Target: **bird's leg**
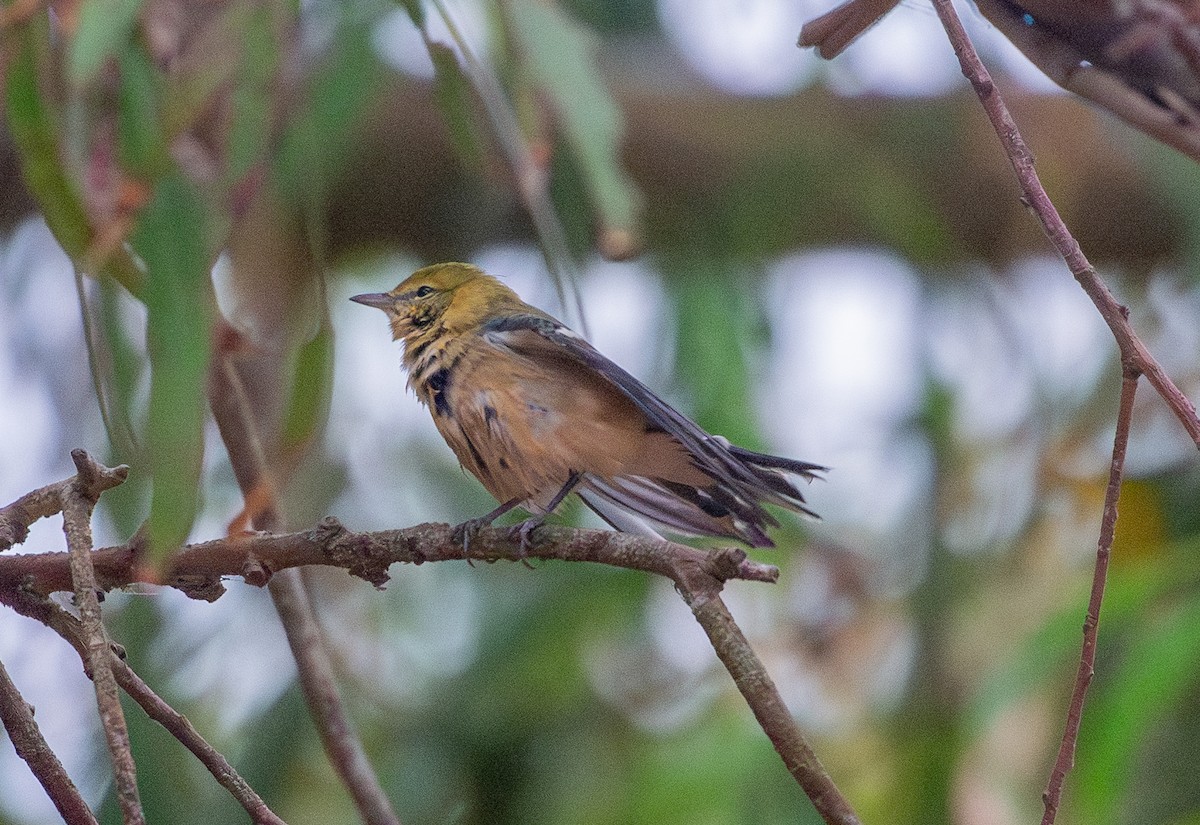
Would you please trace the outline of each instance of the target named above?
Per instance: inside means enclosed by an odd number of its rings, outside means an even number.
[[[515,498],[502,504],[486,515],[465,521],[452,529],[452,537],[454,541],[460,542],[463,550],[464,558],[467,558],[468,547],[470,543],[482,528],[491,525],[496,519],[505,514],[520,504],[523,499]]]
[[[519,550],[522,560],[530,546],[532,533],[544,522],[545,518],[559,506],[578,484],[581,478],[581,473],[577,471],[572,471],[563,487],[559,490],[547,505],[544,513],[530,518],[513,527],[514,538],[519,540]]]

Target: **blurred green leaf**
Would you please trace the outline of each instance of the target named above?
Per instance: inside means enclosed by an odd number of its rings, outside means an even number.
[[[71,41],[68,62],[68,78],[73,84],[82,85],[89,82],[107,58],[118,53],[122,44],[129,38],[142,6],[142,0],[82,0],[75,35]]]
[[[302,114],[291,122],[282,139],[276,165],[278,186],[282,195],[306,208],[320,209],[318,205],[325,196],[324,185],[351,156],[348,152],[329,152],[327,147],[344,145],[347,135],[373,95],[381,88],[384,71],[375,57],[372,41],[377,17],[370,15],[349,13],[339,16],[325,59],[310,67],[312,80]]]
[[[152,179],[162,173],[169,162],[160,119],[160,103],[162,95],[162,79],[144,48],[136,43],[120,51],[119,60],[121,78],[118,109],[118,129],[120,162],[131,172],[145,179]]]
[[[333,330],[329,323],[325,322],[321,326],[316,336],[302,345],[297,353],[291,388],[285,410],[282,432],[282,447],[286,454],[293,455],[304,452],[313,439],[323,428],[328,416],[332,387],[334,345]]]
[[[514,35],[539,87],[545,90],[559,120],[559,124],[587,179],[593,203],[603,229],[638,235],[640,200],[636,188],[619,161],[623,122],[620,111],[600,79],[602,75],[594,59],[598,44],[592,32],[571,19],[554,4],[537,0],[514,0],[506,6]]]
[[[483,146],[482,131],[475,117],[473,87],[463,71],[453,50],[443,44],[427,41],[428,50],[435,69],[435,92],[437,101],[450,133],[451,139],[460,161],[468,170],[478,173],[483,171]]]
[[[14,52],[5,56],[9,60],[5,87],[7,124],[20,153],[24,181],[37,202],[49,228],[68,256],[77,263],[86,257],[93,233],[81,196],[60,154],[60,124],[49,95],[44,93],[39,82],[40,73],[49,65],[50,57],[46,47],[49,37],[46,19],[43,15],[24,26],[19,33],[12,33],[5,41],[6,48],[15,46]],[[103,264],[101,271],[113,277],[134,295],[139,295],[142,285],[142,275],[122,248]]]
[[[191,185],[177,171],[162,179],[150,204],[144,210],[132,242],[146,264],[148,273],[145,300],[148,312],[147,345],[151,367],[151,384],[146,439],[153,486],[149,524],[152,562],[160,566],[167,555],[186,539],[197,511],[204,442],[205,390],[214,309],[209,277],[210,255],[206,246],[208,217],[204,205]]]
[[[1146,619],[1129,628],[1129,636],[1120,646],[1125,654],[1113,656],[1111,642],[1101,650],[1096,668],[1102,675],[1109,663],[1117,665],[1109,677],[1100,676],[1080,730],[1076,784],[1084,822],[1118,821],[1123,800],[1134,799],[1130,786],[1135,775],[1134,766],[1155,726],[1170,716],[1170,711],[1194,689],[1200,664],[1200,594],[1190,593],[1183,601]]]
[[[761,318],[745,287],[747,279],[738,276],[735,265],[703,256],[689,256],[663,260],[663,269],[669,276],[666,281],[678,314],[676,335],[675,372],[691,400],[691,412],[701,426],[748,448],[761,446],[753,416],[755,407],[750,368],[753,332],[761,325]]]
[[[233,113],[229,143],[229,154],[227,174],[231,182],[237,181],[261,161],[271,145],[270,135],[277,93],[273,86],[282,58],[276,38],[271,11],[266,5],[254,7],[241,16],[238,34],[241,52],[236,81],[232,95]]]

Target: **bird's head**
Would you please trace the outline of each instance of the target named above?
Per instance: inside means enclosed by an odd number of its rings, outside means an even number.
[[[394,339],[408,343],[428,335],[463,332],[479,325],[504,305],[521,304],[519,297],[500,281],[470,264],[451,262],[436,264],[420,269],[389,292],[354,295],[349,300],[383,310],[388,316]]]

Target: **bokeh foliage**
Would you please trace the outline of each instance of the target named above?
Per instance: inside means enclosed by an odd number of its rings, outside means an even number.
[[[842,99],[820,86],[776,100],[737,99],[694,81],[654,86],[610,56],[617,48],[671,51],[650,1],[478,4],[490,49],[475,67],[435,30],[440,4],[228,2],[180,20],[161,15],[170,3],[86,0],[36,14],[3,31],[5,123],[36,207],[78,271],[101,282],[88,292],[114,454],[153,488],[122,490],[105,503],[125,538],[147,517],[153,545],[165,554],[191,533],[197,512],[217,523],[237,511],[237,492],[207,417],[205,390],[212,354],[229,355],[248,380],[294,524],[306,526],[360,493],[344,447],[362,434],[327,430],[337,341],[326,293],[357,274],[399,279],[383,254],[398,249],[415,264],[546,239],[520,194],[511,146],[536,160],[567,241],[562,271],[588,263],[595,249],[644,242],[646,294],[662,299],[655,382],[708,427],[749,446],[769,447],[761,401],[781,332],[771,299],[772,267],[798,249],[879,247],[912,266],[922,306],[945,306],[947,294],[978,276],[1011,277],[1041,242],[968,95],[932,100]],[[964,422],[967,392],[923,362],[913,413],[888,432],[928,450],[925,555],[895,579],[854,529],[823,529],[805,554],[781,554],[782,585],[743,593],[757,643],[785,684],[833,774],[870,822],[906,823],[1026,821],[1036,814],[1075,664],[1088,572],[1088,528],[1098,525],[1102,470],[1071,470],[1072,456],[1110,435],[1116,360],[1079,401],[1038,383],[1021,425],[995,439]],[[701,656],[673,660],[686,638],[671,594],[635,575],[582,567],[403,570],[385,594],[338,576],[314,577],[348,696],[373,758],[404,822],[759,823],[817,821],[720,671]],[[1151,461],[1124,502],[1096,681],[1061,822],[1181,823],[1200,817],[1200,787],[1186,769],[1197,757],[1197,492],[1194,460]],[[1156,346],[1173,347],[1172,326],[1146,307],[1164,281],[1192,301],[1196,220],[1194,168],[1083,114],[1070,100],[1034,97],[1016,102],[1054,194],[1088,250],[1120,284],[1140,324],[1165,331]],[[110,601],[112,629],[140,673],[200,726],[289,823],[352,821],[354,813],[323,758],[294,684],[266,691],[231,723],[222,713],[220,680],[255,680],[254,645],[210,626],[179,635],[195,607],[165,594]],[[150,821],[237,821],[241,814],[173,741],[129,709]],[[392,495],[377,525],[477,515],[491,505],[437,445],[397,431],[372,446],[417,480],[423,499]],[[1011,513],[1012,529],[968,553],[945,536],[976,485],[1009,481],[975,473],[990,451],[1017,450],[1030,431],[1039,432],[1035,505]],[[434,74],[426,80],[396,71],[376,47],[381,22],[401,9],[425,29]],[[799,606],[816,570],[835,581],[842,618],[809,619]],[[250,635],[273,621],[265,605],[243,592],[233,609]],[[186,684],[200,660],[210,662],[209,695]],[[882,677],[865,666],[892,655],[902,662]],[[1182,384],[1197,387],[1195,365],[1178,362]],[[510,107],[518,131],[509,133],[494,107]],[[794,546],[804,531],[790,523],[778,535]],[[871,680],[894,683],[884,699],[872,694]],[[210,275],[216,266],[232,273],[219,290]],[[452,654],[429,640],[462,637]],[[1148,437],[1140,449],[1179,454]],[[102,820],[120,818],[110,798]]]

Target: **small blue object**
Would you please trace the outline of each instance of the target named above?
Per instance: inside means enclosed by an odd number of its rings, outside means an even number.
[[[1031,27],[1035,25],[1035,20],[1032,14],[1027,12],[1022,15],[1022,19],[1024,24]]]

